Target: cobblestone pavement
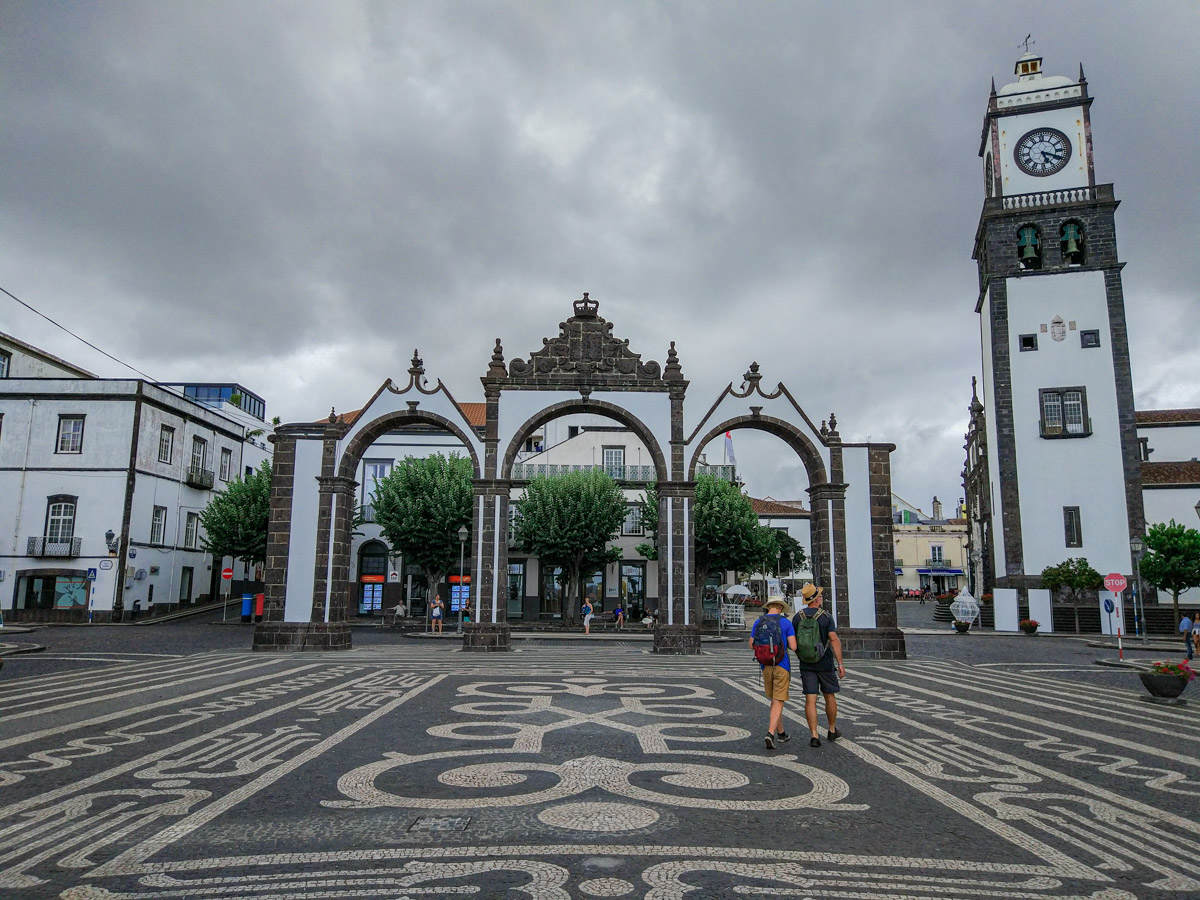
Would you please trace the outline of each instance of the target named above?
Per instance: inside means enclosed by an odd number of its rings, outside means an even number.
[[[248,629],[193,622],[148,628],[44,628],[30,636],[48,649],[6,659],[0,680],[0,892],[3,898],[391,898],[444,896],[719,898],[769,896],[827,898],[1194,898],[1200,895],[1200,704],[1169,708],[1146,703],[1134,674],[1095,666],[1098,651],[1062,637],[911,636],[908,662],[851,663],[841,698],[841,740],[809,748],[795,698],[787,705],[792,741],[771,752],[762,745],[767,709],[746,647],[716,644],[699,658],[655,657],[644,643],[521,641],[520,652],[502,655],[462,654],[454,642],[406,640],[385,631],[356,631],[349,654],[251,654]]]

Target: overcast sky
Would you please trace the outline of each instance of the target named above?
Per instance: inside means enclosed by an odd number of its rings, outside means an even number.
[[[991,81],[1010,83],[1021,40],[1031,31],[1047,74],[1076,75],[1081,61],[1089,81],[1097,180],[1114,183],[1137,407],[1200,406],[1200,207],[1197,188],[1200,3],[735,3],[729,2],[54,3],[5,1],[0,7],[0,285],[156,380],[241,381],[287,423],[360,407],[387,376],[402,380],[414,347],[460,401],[476,400],[496,336],[510,358],[540,348],[584,290],[642,358],[663,361],[674,339],[689,387],[689,431],[723,388],[759,360],[767,386],[783,380],[814,420],[836,410],[843,439],[894,441],[893,489],[928,512],[930,496],[958,499],[971,376],[980,372],[973,238],[984,193],[978,145]],[[737,433],[734,443],[752,494],[803,497],[804,470],[779,441]],[[0,296],[0,329],[108,377],[132,374]]]

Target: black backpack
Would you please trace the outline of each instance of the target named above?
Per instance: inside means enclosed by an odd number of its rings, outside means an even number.
[[[766,615],[759,619],[753,630],[752,647],[756,661],[763,665],[777,665],[784,657],[787,650],[778,616]]]

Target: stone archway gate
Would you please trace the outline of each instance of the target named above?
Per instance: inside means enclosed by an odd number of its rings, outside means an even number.
[[[350,424],[331,414],[327,423],[289,424],[276,428],[264,617],[254,632],[255,650],[332,650],[349,648],[351,524],[358,466],[365,452],[381,435],[406,424],[436,425],[459,438],[474,467],[472,545],[474,622],[466,627],[465,650],[508,650],[511,642],[503,582],[508,563],[508,513],[513,467],[524,439],[549,420],[575,413],[601,414],[628,427],[648,449],[656,471],[659,502],[658,586],[660,619],[653,638],[656,653],[699,653],[700,639],[690,600],[695,590],[692,527],[695,474],[702,448],[725,431],[748,428],[776,435],[797,453],[808,473],[811,497],[813,570],[835,612],[847,657],[904,658],[904,640],[896,625],[890,474],[891,443],[843,443],[833,415],[818,428],[782,384],[765,393],[756,363],[736,389],[731,382],[690,432],[685,430],[684,401],[688,385],[672,341],[665,365],[641,359],[598,313],[598,304],[585,293],[557,334],[526,359],[506,361],[499,337],[482,383],[486,404],[485,432],[480,437],[441,380],[431,388],[416,354],[403,389],[388,379]]]

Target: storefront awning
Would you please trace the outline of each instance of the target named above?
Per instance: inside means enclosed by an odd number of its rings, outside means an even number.
[[[896,567],[894,571],[895,576],[896,575],[903,575],[903,568],[899,567]]]
[[[963,569],[950,568],[918,568],[916,572],[920,575],[965,575]]]

